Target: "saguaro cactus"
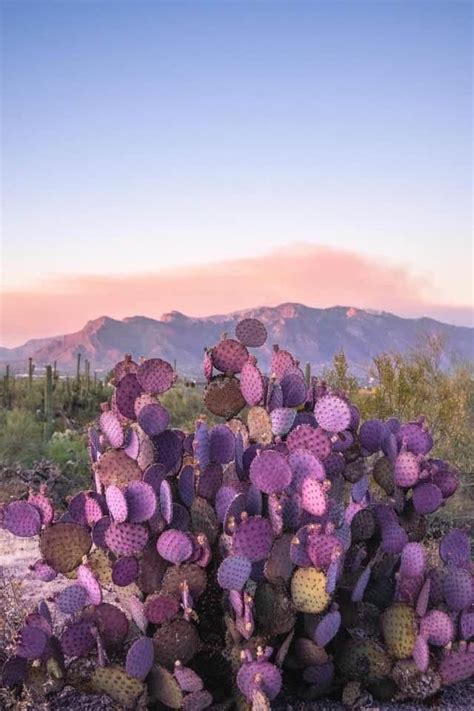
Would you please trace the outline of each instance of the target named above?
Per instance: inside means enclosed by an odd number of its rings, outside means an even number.
[[[45,422],[44,431],[45,439],[49,439],[51,437],[53,429],[53,373],[51,365],[47,365],[46,368],[45,389],[44,394],[44,408]]]

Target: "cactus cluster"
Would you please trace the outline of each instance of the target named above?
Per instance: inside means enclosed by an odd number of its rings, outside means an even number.
[[[210,427],[203,415],[192,434],[170,428],[170,416],[158,398],[174,385],[175,375],[170,364],[155,358],[136,363],[128,355],[113,371],[114,394],[88,433],[93,487],[71,498],[67,511],[57,516],[44,490],[4,507],[1,525],[16,536],[39,536],[40,559],[31,569],[44,581],[63,575],[71,582],[51,601],[67,619],[61,630],[54,629],[49,607],[44,601],[25,620],[15,651],[2,668],[4,685],[66,683],[109,695],[119,705],[131,709],[139,702],[192,711],[208,708],[268,709],[282,689],[307,699],[339,694],[347,704],[366,691],[376,697],[423,698],[474,673],[474,590],[468,535],[455,528],[441,539],[438,551],[424,543],[427,515],[442,507],[457,488],[457,472],[446,462],[429,457],[433,442],[423,417],[414,422],[369,420],[361,424],[358,410],[341,392],[331,392],[288,352],[274,345],[270,378],[263,374],[249,348],[260,348],[268,338],[263,323],[247,318],[237,325],[235,338],[226,337],[204,353],[204,405],[226,421]]]

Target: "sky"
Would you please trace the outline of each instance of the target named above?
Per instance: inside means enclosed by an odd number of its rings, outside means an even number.
[[[157,317],[173,308],[195,316],[293,300],[319,307],[339,304],[388,310],[406,316],[427,315],[463,325],[472,323],[472,7],[471,2],[400,0],[217,2],[74,1],[2,0],[2,204],[0,345],[15,346],[29,338],[72,332],[103,313],[117,318],[139,314]]]

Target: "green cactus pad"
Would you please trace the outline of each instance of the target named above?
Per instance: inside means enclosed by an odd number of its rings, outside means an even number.
[[[124,668],[120,666],[110,666],[106,667],[97,667],[94,672],[92,678],[92,683],[94,688],[97,692],[106,694],[119,704],[127,709],[134,708],[138,699],[145,689],[144,684],[139,680],[128,675]]]
[[[382,629],[384,637],[389,653],[398,659],[403,659],[411,657],[415,645],[417,630],[416,617],[413,608],[403,603],[395,603],[385,610],[382,616]]]

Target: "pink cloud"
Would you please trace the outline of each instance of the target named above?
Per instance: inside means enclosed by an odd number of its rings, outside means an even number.
[[[74,276],[51,280],[29,290],[4,292],[1,317],[2,345],[17,345],[28,338],[66,333],[80,329],[86,321],[103,314],[118,318],[139,314],[157,318],[165,311],[178,310],[190,315],[206,315],[263,305],[276,305],[282,302],[293,301],[319,307],[346,305],[384,310],[407,316],[427,315],[465,324],[471,321],[471,308],[438,305],[433,297],[433,286],[431,282],[412,273],[409,268],[366,257],[356,253],[320,246],[297,244],[261,257],[252,257],[139,275],[109,276]]]

